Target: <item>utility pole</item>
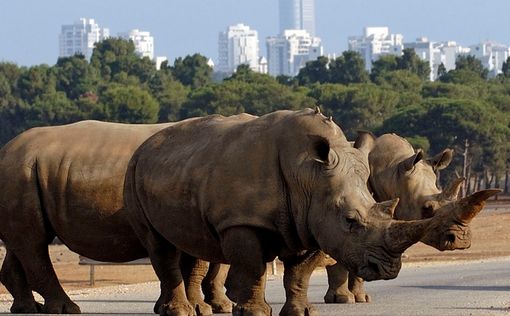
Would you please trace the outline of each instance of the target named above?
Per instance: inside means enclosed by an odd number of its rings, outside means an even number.
[[[468,188],[467,182],[471,181],[470,180],[467,176],[468,176],[468,155],[469,143],[468,139],[465,139],[463,157],[463,169],[462,176],[466,179],[466,183],[464,183],[462,190],[462,195],[464,198],[467,194],[467,186]]]

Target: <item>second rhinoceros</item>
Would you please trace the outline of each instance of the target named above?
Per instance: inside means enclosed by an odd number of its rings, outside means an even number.
[[[365,148],[369,153],[369,164],[370,168],[369,187],[374,197],[378,201],[399,197],[400,201],[396,208],[394,218],[402,220],[414,220],[432,217],[439,208],[456,200],[463,179],[458,179],[443,191],[436,187],[436,171],[446,168],[452,160],[453,150],[447,149],[433,157],[425,159],[421,150],[415,151],[412,146],[403,138],[394,134],[385,134],[377,138],[370,133],[360,132],[354,146],[358,148]],[[468,225],[475,212],[464,216],[460,213],[448,219],[445,214],[450,210],[459,212],[463,208],[456,205],[452,205],[442,210],[445,217],[444,223],[436,228],[441,234],[427,234],[421,241],[441,251],[468,248],[471,243],[471,231]],[[340,263],[327,267],[329,288],[324,298],[326,303],[342,303],[369,302],[370,298],[365,292],[362,279],[349,272]],[[499,192],[498,190],[484,190],[458,203],[464,203],[469,200],[476,204]]]
[[[237,304],[234,308],[234,315],[270,315],[270,308],[264,297],[266,263],[279,255],[285,266],[284,284],[288,298],[280,314],[289,315],[313,313],[312,307],[306,299],[307,273],[286,273],[300,268],[303,262],[298,255],[322,249],[358,275],[368,280],[395,278],[401,268],[401,253],[444,220],[438,217],[417,221],[396,221],[391,218],[397,201],[376,204],[366,185],[369,174],[368,160],[360,150],[351,147],[338,126],[317,111],[308,109],[300,112],[279,111],[258,118],[250,115],[238,115],[229,117],[211,116],[178,123],[155,134],[139,147],[131,159],[126,175],[124,195],[125,205],[133,228],[147,250],[154,268],[161,282],[161,295],[157,303],[161,315],[193,315],[195,310],[186,298],[179,261],[180,252],[184,252],[211,262],[230,263],[230,291]]]

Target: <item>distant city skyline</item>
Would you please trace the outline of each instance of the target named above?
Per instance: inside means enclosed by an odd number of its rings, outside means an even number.
[[[216,61],[218,57],[217,34],[231,24],[244,23],[258,32],[261,45],[260,51],[265,52],[265,38],[279,34],[279,22],[278,1],[272,0],[245,1],[231,0],[146,0],[143,4],[130,0],[121,1],[77,0],[73,1],[57,0],[42,1],[30,0],[3,0],[0,15],[0,61],[10,61],[25,66],[46,63],[51,65],[56,63],[59,53],[59,34],[62,25],[70,24],[82,17],[94,19],[102,27],[109,28],[112,34],[138,29],[150,32],[154,39],[154,53],[158,56],[168,56],[170,63],[176,58],[195,53],[200,53]],[[388,0],[384,1],[358,0],[349,2],[334,0],[315,0],[316,35],[321,38],[325,54],[338,54],[347,49],[347,37],[358,34],[365,26],[388,26],[393,32],[403,34],[407,43],[425,35],[432,41],[455,41],[465,46],[475,45],[486,40],[492,40],[508,45],[510,41],[510,34],[504,24],[510,9],[510,1],[501,0],[471,1],[454,0],[448,1],[433,0],[421,1]]]

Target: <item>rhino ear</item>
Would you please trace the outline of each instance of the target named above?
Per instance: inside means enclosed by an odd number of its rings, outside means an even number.
[[[367,131],[357,130],[358,135],[354,143],[353,147],[358,149],[362,152],[368,157],[368,156],[370,152],[373,148],[375,143],[376,138],[371,132]]]
[[[335,160],[334,150],[332,152],[328,139],[320,136],[315,135],[313,136],[309,136],[313,143],[313,150],[314,160],[322,164],[331,165]]]
[[[411,171],[417,163],[423,159],[423,153],[421,149],[418,149],[416,153],[412,156],[399,163],[399,171],[403,173],[405,173]]]
[[[433,157],[426,159],[426,162],[430,165],[431,165],[434,170],[441,170],[445,168],[449,165],[452,160],[453,156],[453,150],[447,148],[440,153]]]

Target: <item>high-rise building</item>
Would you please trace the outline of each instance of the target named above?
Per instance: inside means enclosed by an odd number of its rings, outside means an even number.
[[[67,25],[62,25],[59,37],[59,57],[68,57],[77,54],[82,54],[89,60],[91,56],[94,48],[94,44],[103,40],[109,37],[109,28],[101,28],[93,19],[81,18],[73,24]]]
[[[403,46],[403,34],[389,34],[389,27],[364,27],[364,36],[350,36],[348,39],[348,49],[354,51],[359,52],[364,59],[367,70],[370,71],[372,66],[372,62],[376,60],[381,56],[390,54],[399,56],[402,54]]]
[[[136,53],[141,57],[147,57],[152,60],[154,57],[154,38],[150,34],[150,32],[146,31],[141,31],[137,29],[133,29],[123,33],[118,33],[119,37],[129,40],[132,40],[134,44]]]
[[[481,61],[482,65],[489,71],[489,77],[491,78],[495,77],[502,72],[503,63],[505,62],[509,56],[510,50],[508,46],[498,43],[491,41],[486,41],[475,45],[469,46],[469,54],[474,56]]]
[[[298,74],[300,69],[306,65],[306,62],[314,60],[323,55],[323,49],[320,38],[310,36],[310,34],[305,30],[285,30],[281,35],[267,38],[268,73],[275,76],[279,75],[294,76]]]
[[[251,30],[249,26],[242,24],[237,24],[235,25],[229,26],[225,32],[220,32],[218,42],[218,54],[219,52],[218,62],[216,70],[227,73],[233,73],[240,64],[248,64],[253,71],[259,71],[259,47],[258,32],[255,30]]]
[[[315,0],[279,0],[280,29],[280,34],[283,34],[284,30],[293,29],[306,30],[312,37],[315,36]]]

